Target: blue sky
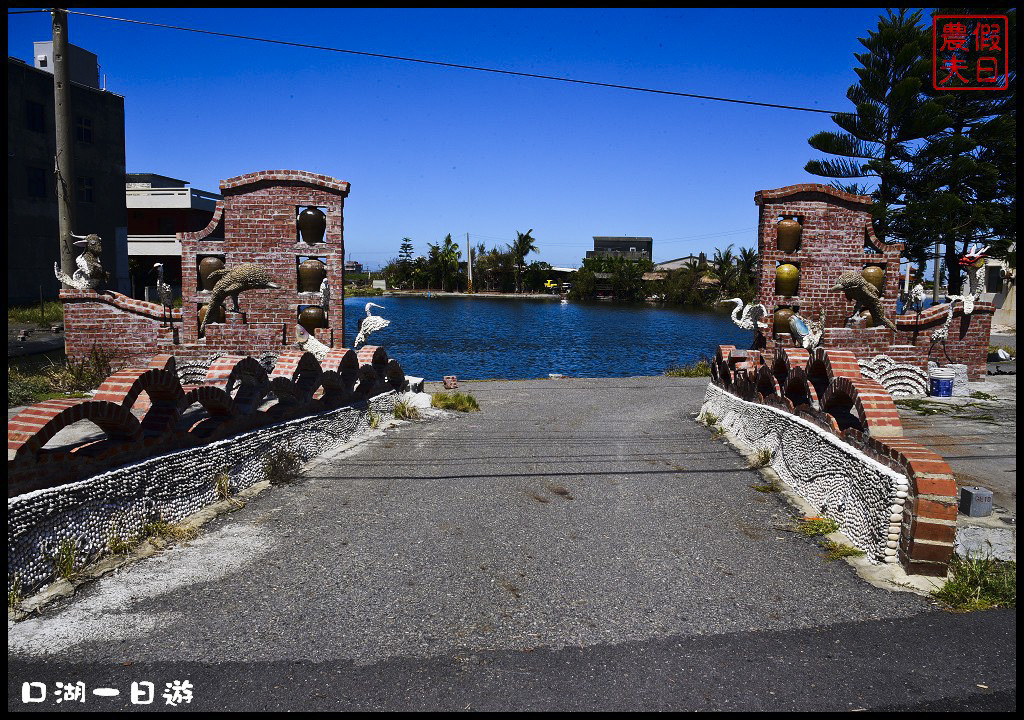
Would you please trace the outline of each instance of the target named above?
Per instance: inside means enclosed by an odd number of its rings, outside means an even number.
[[[804,182],[824,182],[802,170],[807,160],[820,156],[806,144],[813,132],[836,129],[828,115],[576,85],[224,38],[71,15],[69,41],[97,54],[107,89],[125,97],[127,172],[152,172],[188,180],[195,188],[216,191],[224,178],[264,169],[297,169],[329,175],[352,183],[345,216],[346,251],[373,268],[396,256],[403,236],[412,238],[418,255],[450,233],[464,245],[467,231],[474,244],[503,245],[531,227],[541,253],[529,258],[576,267],[596,235],[652,236],[656,262],[728,245],[756,247],[755,191]],[[145,9],[88,9],[92,13],[222,32],[531,73],[832,110],[850,110],[845,90],[856,81],[854,54],[883,11],[877,9],[745,10],[589,10]],[[8,16],[8,53],[31,63],[32,42],[52,38],[48,13]]]

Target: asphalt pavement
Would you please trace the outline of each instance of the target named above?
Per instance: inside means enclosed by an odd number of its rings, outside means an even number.
[[[1016,709],[1016,610],[958,614],[942,611],[927,596],[878,588],[861,580],[847,563],[827,561],[817,544],[784,529],[795,513],[780,496],[751,489],[761,478],[736,451],[694,421],[707,379],[624,378],[462,383],[479,401],[483,411],[401,424],[345,451],[313,461],[300,481],[264,491],[241,510],[212,520],[199,538],[82,587],[75,596],[9,627],[9,709],[173,709],[160,694],[169,682],[190,680],[192,700],[180,709],[243,710],[809,710]],[[87,689],[86,703],[22,703],[23,683],[79,683]],[[155,704],[132,705],[131,682],[154,682]],[[119,690],[117,697],[91,695],[98,686]]]

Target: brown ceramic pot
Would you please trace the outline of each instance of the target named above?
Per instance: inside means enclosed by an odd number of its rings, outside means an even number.
[[[315,207],[308,207],[298,215],[297,223],[301,239],[306,243],[311,245],[320,243],[324,241],[324,235],[326,227],[326,216],[322,211]]]
[[[201,259],[199,265],[199,271],[200,289],[207,291],[212,290],[216,282],[208,278],[212,273],[225,267],[224,259],[216,256],[208,256]]]
[[[226,314],[223,305],[221,305],[210,323],[226,323]],[[200,327],[201,327],[208,313],[209,305],[204,305],[199,309],[198,318]]]
[[[326,265],[318,259],[312,258],[306,260],[299,265],[298,270],[298,292],[318,292],[321,284],[327,273]]]
[[[799,281],[799,267],[787,263],[779,266],[776,271],[776,294],[782,296],[792,296],[796,295]]]
[[[793,310],[789,308],[778,308],[773,315],[773,332],[776,334],[782,334],[789,333],[790,329],[789,325],[791,317],[795,314]]]
[[[311,335],[315,336],[315,328],[328,328],[327,318],[323,308],[313,305],[305,307],[299,315],[298,324],[302,326]]]
[[[788,253],[794,252],[799,248],[801,237],[802,227],[796,219],[791,217],[785,217],[776,225],[777,235],[777,246],[780,251]]]
[[[861,275],[876,288],[880,296],[884,294],[885,282],[885,270],[879,266],[869,265],[864,268]]]

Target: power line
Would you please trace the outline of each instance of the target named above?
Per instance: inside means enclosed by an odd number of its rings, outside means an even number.
[[[310,44],[205,30],[96,14],[73,10],[67,10],[69,14],[201,34],[302,48],[319,50],[451,68],[469,70],[536,79],[548,80],[592,86],[714,101],[781,109],[819,113],[832,115],[845,113],[836,111],[773,103],[751,101],[627,85],[601,82],[491,68],[362,51]]]

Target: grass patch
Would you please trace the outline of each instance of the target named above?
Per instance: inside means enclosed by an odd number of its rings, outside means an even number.
[[[773,454],[770,450],[763,448],[758,450],[755,456],[750,460],[750,467],[753,469],[763,468],[769,466],[773,458]]]
[[[762,484],[754,484],[749,487],[759,492],[766,493],[772,493],[780,491],[780,485],[773,479],[768,479]]]
[[[1016,603],[1016,561],[1001,561],[988,556],[975,557],[954,555],[949,565],[953,576],[943,587],[933,593],[934,597],[942,602],[952,611],[965,612],[1001,607],[1014,608]]]
[[[57,549],[56,555],[52,558],[54,569],[58,576],[66,580],[74,576],[78,559],[78,550],[76,542],[69,538],[62,538]]]
[[[380,414],[374,411],[369,411],[367,414],[367,418],[368,424],[371,429],[377,429],[380,424],[382,419]]]
[[[397,402],[394,408],[394,417],[399,420],[415,420],[419,419],[419,414],[417,409],[406,402]]]
[[[431,396],[431,406],[435,408],[465,412],[479,411],[480,407],[475,397],[467,393],[457,392],[452,392],[448,393],[436,393]]]
[[[970,393],[970,397],[973,399],[991,401],[999,399],[989,394],[985,393],[981,391],[975,391]]]
[[[8,592],[8,605],[9,609],[15,608],[21,601],[23,590],[21,576],[15,575]]]
[[[848,557],[860,557],[865,555],[865,552],[847,544],[834,542],[830,540],[825,540],[822,545],[826,551],[825,559],[832,561]]]
[[[62,362],[49,361],[48,365],[29,370],[8,365],[8,407],[26,405],[50,399],[72,397],[86,397],[88,392],[97,389],[107,377],[121,367],[123,358],[117,354],[100,348],[94,348],[88,355],[79,359],[66,359]]]
[[[798,534],[805,537],[814,537],[826,535],[839,530],[839,524],[834,520],[822,517],[804,517],[792,524],[789,529]]]
[[[185,541],[193,539],[198,535],[198,530],[192,527],[187,527],[180,524],[174,524],[164,521],[161,516],[159,520],[147,523],[142,527],[141,536],[144,539],[151,539],[164,542],[177,541]]]
[[[39,304],[22,306],[8,307],[8,324],[34,324],[47,327],[64,323],[64,311],[63,302],[56,300],[42,303],[42,312]]]
[[[286,484],[291,482],[299,477],[302,463],[298,456],[295,452],[285,448],[280,448],[273,451],[264,458],[264,477],[273,485]]]
[[[136,538],[124,538],[119,535],[113,535],[108,542],[108,548],[111,553],[119,555],[126,555],[132,552],[139,542]]]
[[[706,358],[702,358],[694,362],[686,365],[676,366],[671,366],[664,371],[665,375],[671,377],[710,377],[711,373],[711,367],[710,360]]]

